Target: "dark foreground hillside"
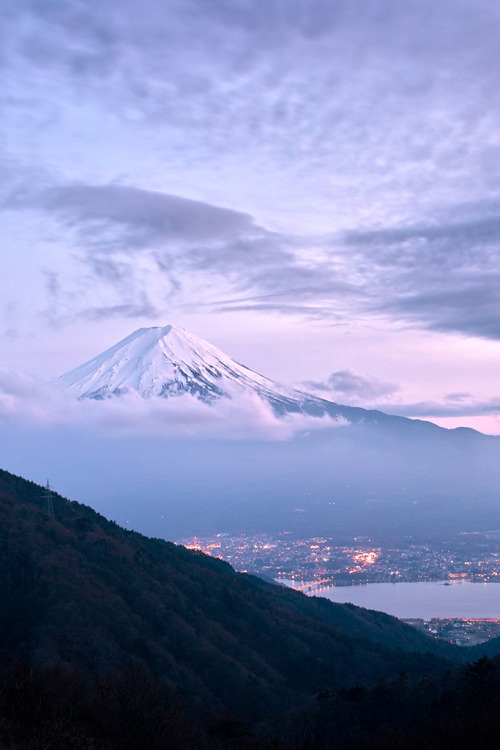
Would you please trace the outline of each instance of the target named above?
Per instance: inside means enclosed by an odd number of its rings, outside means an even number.
[[[54,495],[54,519],[44,514],[43,488],[0,470],[0,703],[0,748],[83,748],[252,747],[276,740],[274,747],[329,747],[330,722],[341,724],[357,700],[370,701],[382,678],[391,686],[402,672],[415,693],[419,678],[436,679],[464,653],[432,640],[384,614],[312,598],[233,571],[228,564],[166,542],[122,529],[85,506]],[[298,744],[298,725],[304,726],[304,745]]]

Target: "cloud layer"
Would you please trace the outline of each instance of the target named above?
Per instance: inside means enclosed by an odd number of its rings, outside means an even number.
[[[307,381],[301,384],[305,388],[329,400],[344,404],[360,406],[371,405],[377,402],[387,402],[389,398],[395,396],[399,390],[399,385],[383,382],[375,378],[360,374],[348,369],[332,373],[325,382]]]
[[[133,394],[105,400],[76,400],[53,386],[43,386],[35,380],[11,371],[0,369],[0,423],[20,427],[68,427],[92,434],[108,436],[157,436],[162,438],[204,440],[209,439],[268,440],[276,441],[289,440],[298,432],[342,427],[346,422],[295,414],[278,419],[268,403],[253,395],[236,394],[230,399],[221,399],[214,408],[188,394],[168,399],[157,397],[145,399]]]
[[[335,321],[353,316],[380,317],[436,331],[446,331],[499,340],[498,291],[500,280],[500,214],[492,205],[474,207],[482,215],[459,221],[445,214],[431,224],[323,235],[286,235],[261,227],[249,214],[177,196],[123,185],[101,185],[69,184],[11,193],[4,205],[9,211],[34,210],[50,215],[57,224],[57,240],[66,235],[81,265],[74,273],[81,278],[82,263],[88,288],[99,287],[107,304],[95,305],[80,281],[81,309],[76,312],[89,318],[159,316],[172,300],[184,301],[194,282],[202,289],[198,301],[214,311],[270,311]],[[57,303],[63,295],[56,270],[46,274],[47,292],[52,301],[53,317],[57,317]],[[75,313],[75,292],[65,280],[72,307]]]

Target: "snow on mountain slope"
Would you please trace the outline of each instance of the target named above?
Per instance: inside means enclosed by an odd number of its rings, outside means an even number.
[[[61,377],[57,381],[69,392],[79,399],[87,398],[100,399],[131,393],[135,393],[146,398],[157,396],[166,398],[188,393],[210,404],[222,397],[231,397],[242,393],[253,394],[270,402],[277,412],[303,411],[304,401],[321,402],[322,400],[301,392],[279,386],[271,380],[236,362],[212,345],[183,329],[169,325],[165,327],[141,328],[106,351]]]
[[[98,356],[62,376],[51,384],[63,389],[79,400],[86,399],[102,400],[127,394],[146,399],[153,397],[166,399],[179,396],[188,395],[214,407],[220,399],[231,399],[239,396],[262,399],[271,406],[275,414],[280,417],[289,414],[301,414],[316,417],[330,417],[338,424],[376,425],[402,435],[408,432],[443,433],[449,432],[429,422],[388,415],[379,411],[341,405],[303,391],[280,385],[240,364],[209,343],[178,327],[168,325],[164,327],[141,328]]]

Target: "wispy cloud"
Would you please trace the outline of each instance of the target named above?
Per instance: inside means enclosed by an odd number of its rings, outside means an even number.
[[[198,201],[124,185],[100,185],[70,184],[13,192],[4,205],[11,210],[35,210],[50,214],[68,237],[80,262],[78,295],[70,291],[73,313],[88,318],[158,316],[173,298],[182,304],[184,287],[199,284],[198,302],[216,311],[269,311],[336,322],[354,316],[385,319],[421,328],[496,339],[500,338],[497,292],[500,281],[500,219],[489,202],[469,209],[471,219],[453,220],[458,208],[436,217],[433,224],[388,227],[375,230],[319,235],[285,235],[260,226],[249,214]],[[56,301],[61,298],[61,283],[55,270],[46,273],[51,319],[57,318]],[[96,286],[111,293],[103,303],[91,300]]]
[[[298,240],[271,232],[259,226],[248,214],[176,196],[119,185],[69,185],[13,192],[5,202],[5,209],[13,211],[41,211],[52,216],[60,228],[54,241],[60,242],[61,232],[67,236],[85,273],[79,273],[80,305],[72,292],[73,310],[86,318],[124,316],[156,316],[162,307],[151,300],[151,291],[159,287],[163,304],[182,290],[187,274],[189,281],[194,275],[202,285],[219,277],[225,284],[226,291],[248,289],[254,295],[268,284],[274,297],[280,292],[272,288],[272,278],[279,278],[282,285],[290,281],[298,261],[294,252]],[[96,285],[114,292],[116,296],[106,305],[89,304],[84,285],[94,290]],[[57,274],[46,273],[50,301],[55,303]]]
[[[306,381],[299,383],[297,387],[338,403],[370,409],[377,409],[389,414],[406,417],[428,419],[448,417],[481,417],[500,415],[500,396],[487,399],[482,399],[469,392],[457,392],[447,393],[438,399],[413,402],[406,399],[404,391],[398,384],[386,382],[372,376],[366,375],[348,369],[332,373],[325,381]]]
[[[373,377],[363,375],[348,369],[332,373],[325,381],[306,381],[300,384],[303,388],[317,393],[323,397],[343,404],[360,406],[369,405],[373,406],[377,402],[382,401],[387,402],[388,397],[394,397],[400,390],[398,385],[381,381]]]
[[[6,206],[11,208],[31,206],[58,214],[71,226],[87,227],[89,234],[103,235],[108,228],[113,228],[117,234],[120,229],[125,233],[119,236],[125,243],[124,249],[132,250],[163,242],[205,242],[238,235],[252,228],[252,219],[247,214],[176,196],[128,186],[114,185],[97,186],[81,184],[69,184],[50,188],[38,193],[12,195]]]
[[[500,397],[496,397],[485,401],[472,397],[465,399],[453,401],[444,396],[443,401],[422,401],[414,403],[403,403],[387,402],[379,406],[379,408],[389,414],[411,417],[429,419],[447,417],[480,417],[500,415]]]
[[[446,215],[438,217],[432,225],[393,227],[373,231],[349,233],[344,239],[355,256],[358,267],[365,268],[364,283],[370,282],[369,306],[374,313],[381,313],[430,330],[455,332],[492,339],[500,339],[497,292],[500,276],[498,269],[500,261],[500,209],[492,216],[492,206],[488,201],[483,208],[483,215],[460,221]],[[476,212],[482,208],[477,205]]]

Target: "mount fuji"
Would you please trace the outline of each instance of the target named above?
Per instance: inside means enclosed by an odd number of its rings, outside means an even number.
[[[295,414],[327,419],[323,427],[338,425],[374,429],[378,432],[377,441],[382,433],[400,438],[418,435],[426,439],[440,435],[452,439],[486,438],[482,434],[467,428],[445,429],[427,421],[386,414],[380,411],[335,403],[298,389],[281,385],[237,362],[219,349],[182,328],[169,325],[162,327],[140,328],[110,348],[49,384],[62,389],[78,400],[92,399],[101,401],[131,395],[147,401],[154,398],[169,399],[188,395],[214,408],[224,399],[237,399],[242,396],[259,399],[270,405],[277,419]]]
[[[140,328],[104,352],[60,377],[53,383],[77,399],[102,400],[132,395],[145,399],[158,398],[167,399],[188,395],[216,408],[221,399],[232,399],[242,395],[257,397],[270,405],[278,418],[291,414],[301,414],[316,418],[329,417],[336,423],[376,427],[393,432],[456,433],[474,433],[464,428],[445,430],[430,422],[386,414],[380,411],[342,405],[294,388],[279,384],[239,363],[208,342],[179,327],[168,325],[164,327]]]
[[[168,325],[164,327],[141,328],[96,357],[60,377],[56,382],[78,399],[105,399],[134,393],[144,398],[158,397],[169,398],[189,394],[212,406],[221,398],[232,398],[242,394],[257,396],[270,404],[278,417],[290,413],[302,413],[318,417],[328,415],[334,418],[345,417],[344,410],[355,413],[365,411],[342,406],[296,389],[280,385],[237,362],[209,343],[178,327]]]
[[[63,386],[78,398],[100,399],[132,393],[136,393],[145,398],[156,396],[167,398],[188,393],[210,404],[222,397],[230,397],[235,392],[250,390],[265,398],[278,400],[283,397],[275,383],[233,360],[215,347],[185,330],[171,325],[163,327],[141,328],[91,360],[59,378]]]

